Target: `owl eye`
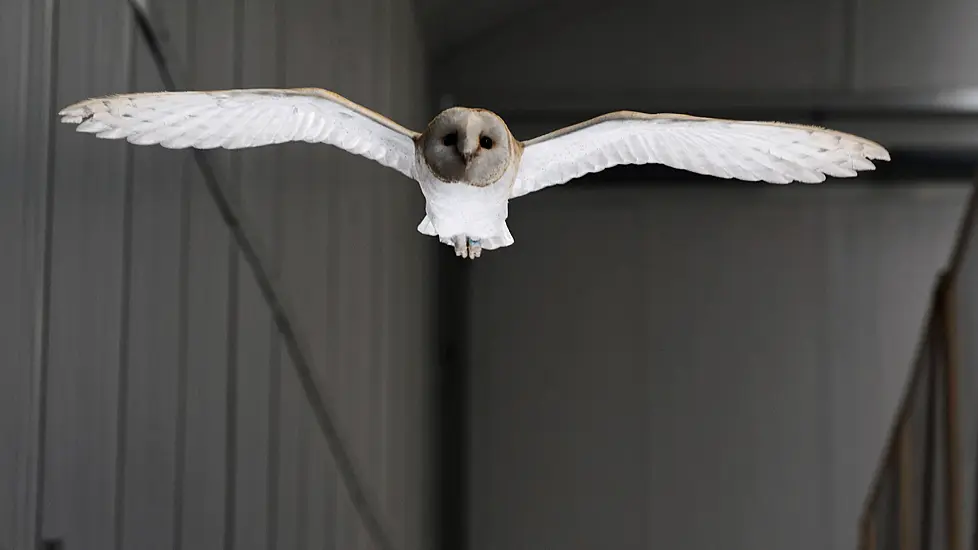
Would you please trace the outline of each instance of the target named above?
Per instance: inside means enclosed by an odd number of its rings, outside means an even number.
[[[444,146],[449,147],[454,146],[457,142],[457,133],[451,133],[444,136],[443,141]]]
[[[485,149],[491,149],[493,146],[493,141],[490,137],[486,136],[482,136],[480,139],[480,146]]]

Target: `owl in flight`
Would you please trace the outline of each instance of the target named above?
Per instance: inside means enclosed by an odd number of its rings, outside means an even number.
[[[871,160],[889,160],[889,153],[879,144],[853,135],[810,126],[768,122],[726,120],[677,114],[649,114],[626,111],[613,112],[527,141],[516,140],[501,117],[487,110],[455,107],[439,113],[420,134],[330,91],[307,88],[143,93],[107,96],[83,101],[61,110],[62,122],[79,124],[77,130],[110,139],[124,138],[137,145],[160,144],[166,148],[235,149],[298,141],[329,144],[376,161],[417,181],[426,200],[426,213],[417,230],[453,247],[459,257],[478,259],[483,251],[511,245],[514,241],[506,223],[510,199],[617,165],[655,163],[721,178],[778,183],[821,183],[827,176],[854,177],[858,171],[875,169]]]

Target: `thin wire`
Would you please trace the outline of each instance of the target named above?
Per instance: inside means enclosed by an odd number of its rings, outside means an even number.
[[[307,347],[301,342],[288,314],[280,292],[274,284],[242,222],[242,217],[227,198],[204,151],[193,149],[194,158],[203,176],[206,186],[251,270],[281,335],[298,376],[305,394],[327,443],[354,507],[361,517],[365,529],[379,550],[394,550],[390,537],[377,512],[378,508],[368,497],[359,475],[315,382],[305,351]],[[143,6],[136,0],[128,0],[139,28],[144,37],[167,90],[177,90],[158,34]]]

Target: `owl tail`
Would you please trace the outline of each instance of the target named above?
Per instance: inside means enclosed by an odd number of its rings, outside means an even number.
[[[512,245],[515,241],[507,225],[503,223],[503,234],[496,236],[482,239],[480,243],[482,248],[486,250],[491,250]],[[438,237],[441,242],[449,246],[455,246],[450,237],[443,237],[439,236],[430,218],[426,215],[417,228],[419,232],[425,235]]]

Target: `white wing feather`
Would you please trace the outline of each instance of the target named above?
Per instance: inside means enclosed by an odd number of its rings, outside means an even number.
[[[168,148],[233,149],[262,146],[292,141],[329,144],[368,158],[413,178],[416,133],[376,113],[327,90],[306,88],[302,89],[264,89],[146,93],[118,95],[89,99],[67,107],[60,112],[62,122],[79,124],[77,130],[108,139],[126,138],[130,143],[141,145],[158,144]]]
[[[858,171],[876,169],[870,159],[889,160],[889,154],[882,146],[860,137],[816,127],[772,122],[735,121],[676,114],[650,114],[622,111],[601,116],[525,142],[519,170],[512,195],[516,197],[617,165],[659,163],[675,168],[723,178],[776,183],[802,182],[815,183],[824,181],[826,176],[853,177]]]

